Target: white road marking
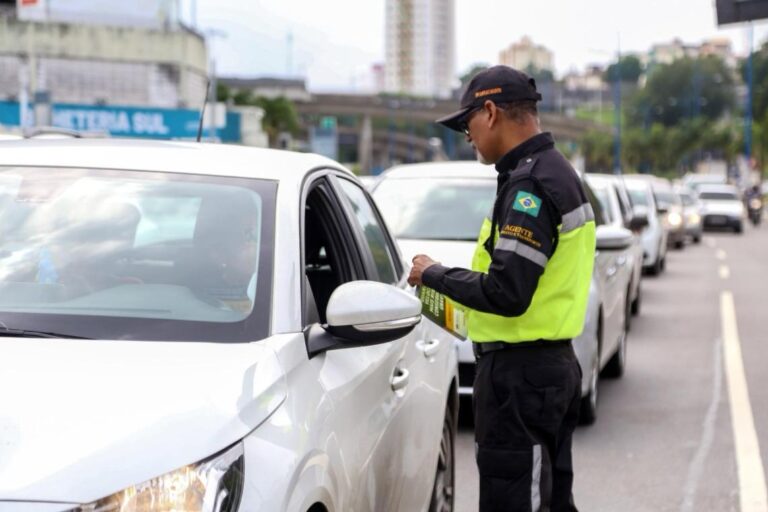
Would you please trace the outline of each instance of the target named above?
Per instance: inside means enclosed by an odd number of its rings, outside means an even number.
[[[725,260],[727,257],[727,255],[725,251],[721,249],[718,249],[715,255],[717,259],[721,260]]]
[[[734,435],[739,486],[740,512],[768,512],[768,493],[766,489],[765,473],[760,451],[749,395],[738,332],[733,294],[728,290],[721,293],[721,311],[725,365],[733,431]]]
[[[700,442],[693,459],[690,463],[683,494],[683,499],[680,512],[694,512],[696,494],[704,469],[704,465],[714,439],[716,423],[722,393],[723,371],[723,358],[722,341],[718,339],[714,344],[713,371],[713,388],[710,403],[704,419]]]
[[[720,265],[719,270],[719,275],[721,279],[728,279],[730,276],[730,271],[728,266],[726,265]]]

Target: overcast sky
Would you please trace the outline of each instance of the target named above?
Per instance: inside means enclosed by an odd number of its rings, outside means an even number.
[[[557,75],[572,69],[582,70],[588,63],[603,63],[615,57],[620,43],[622,52],[647,51],[653,43],[670,41],[677,36],[687,43],[698,43],[709,37],[724,36],[731,39],[737,54],[746,54],[748,42],[746,25],[718,30],[713,0],[456,0],[456,18],[457,76],[477,62],[496,63],[500,50],[525,35],[554,51]],[[384,60],[384,0],[182,0],[183,17],[189,21],[192,2],[197,1],[197,20],[199,28],[222,30],[227,37],[217,37],[212,42],[218,74],[242,76],[305,76],[312,91],[362,91],[369,83],[370,65]],[[755,23],[755,47],[768,37],[768,21]]]

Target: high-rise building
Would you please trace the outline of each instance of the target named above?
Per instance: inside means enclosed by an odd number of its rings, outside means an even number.
[[[549,71],[554,72],[554,59],[553,52],[541,45],[534,44],[530,37],[525,36],[519,42],[513,43],[506,49],[501,51],[499,55],[499,63],[508,66],[521,70],[526,71],[532,68],[539,71]]]
[[[387,92],[446,98],[450,96],[455,82],[455,0],[386,0],[386,45],[385,88]]]

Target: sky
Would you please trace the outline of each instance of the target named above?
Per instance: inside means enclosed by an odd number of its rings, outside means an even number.
[[[194,3],[198,28],[215,33],[210,42],[218,75],[249,77],[253,76],[304,77],[311,91],[364,92],[370,85],[370,68],[373,63],[384,61],[384,0],[182,0],[182,18],[191,22]],[[746,25],[717,28],[714,0],[456,0],[456,68],[457,77],[476,63],[496,64],[500,50],[526,35],[554,52],[556,74],[560,76],[571,69],[582,70],[590,63],[605,63],[615,58],[618,52],[645,52],[654,44],[679,38],[688,43],[698,43],[710,37],[728,37],[737,55],[745,55],[748,48],[748,30]],[[767,20],[754,23],[755,48],[768,37]]]

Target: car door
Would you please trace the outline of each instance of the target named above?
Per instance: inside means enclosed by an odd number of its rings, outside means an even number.
[[[616,350],[620,333],[620,325],[623,320],[620,309],[620,303],[623,293],[621,289],[620,276],[619,254],[615,251],[597,249],[595,259],[594,272],[598,279],[600,291],[603,316],[601,348],[601,367],[606,363],[608,359]],[[601,231],[612,223],[611,212],[603,208],[601,203],[597,198],[591,188],[584,186],[594,212],[598,239]]]
[[[403,432],[399,425],[400,411],[410,382],[404,359],[409,339],[399,339],[382,344],[323,352],[310,360],[316,384],[322,391],[324,404],[333,410],[328,424],[314,426],[324,431],[324,450],[332,454],[329,463],[335,465],[332,472],[338,479],[339,496],[337,504],[341,509],[367,512],[383,510],[396,510],[403,463]],[[345,282],[367,278],[367,263],[356,240],[358,229],[355,219],[348,214],[348,208],[333,185],[329,173],[313,180],[308,186],[304,208],[303,244],[305,273],[304,292],[305,324],[308,331],[325,323],[325,308],[334,290]]]
[[[401,340],[403,347],[399,368],[409,376],[409,383],[403,390],[393,419],[400,441],[389,446],[391,450],[401,452],[401,465],[389,468],[386,477],[394,486],[390,490],[392,500],[390,510],[420,510],[427,506],[430,497],[447,399],[447,384],[451,375],[448,367],[453,345],[453,337],[428,320],[423,319],[420,325]],[[341,194],[346,199],[350,215],[357,221],[358,237],[363,255],[369,262],[369,279],[405,287],[405,277],[396,246],[385,225],[374,203],[366,191],[352,180],[340,177],[337,181]]]

